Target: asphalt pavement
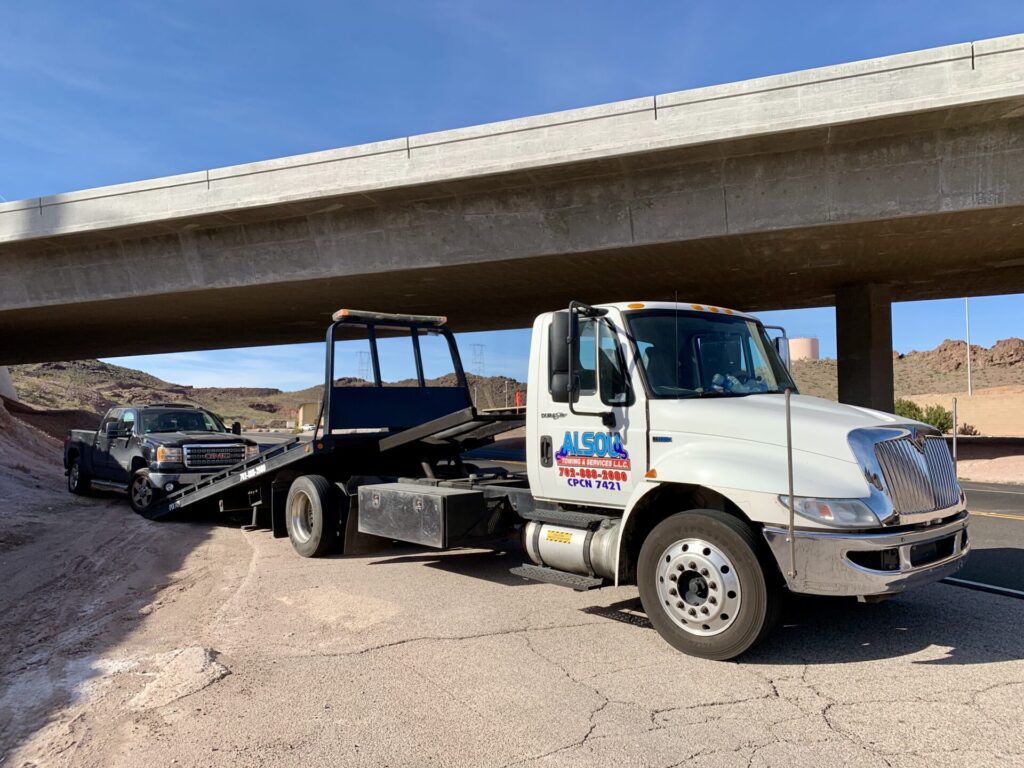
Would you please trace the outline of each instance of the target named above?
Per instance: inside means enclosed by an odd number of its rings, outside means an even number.
[[[946,580],[950,584],[1024,599],[1024,485],[963,482],[971,515],[970,534],[972,550],[964,567],[956,576]]]

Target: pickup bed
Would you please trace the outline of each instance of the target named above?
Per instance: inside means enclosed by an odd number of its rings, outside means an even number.
[[[258,454],[259,448],[255,442],[240,436],[240,427],[236,422],[229,430],[217,416],[203,409],[188,405],[159,404],[112,408],[104,417],[98,430],[70,430],[65,440],[64,465],[71,493],[85,494],[94,489],[127,492],[132,509],[143,515],[164,495]]]

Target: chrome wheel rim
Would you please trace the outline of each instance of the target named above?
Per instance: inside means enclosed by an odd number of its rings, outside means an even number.
[[[740,610],[742,597],[739,578],[734,565],[721,549],[709,542],[694,537],[674,542],[661,555],[656,576],[658,597],[665,612],[674,623],[688,633],[699,636],[712,636],[723,632],[733,624]]]
[[[289,511],[292,534],[295,540],[301,543],[305,543],[311,539],[313,534],[313,519],[312,502],[306,493],[298,492],[293,499]]]
[[[69,484],[72,490],[76,490],[78,487],[80,476],[80,472],[78,463],[77,461],[72,463],[69,472]]]
[[[153,491],[147,479],[143,477],[137,477],[133,483],[132,488],[132,499],[137,508],[143,509],[148,507],[152,501],[153,495]]]

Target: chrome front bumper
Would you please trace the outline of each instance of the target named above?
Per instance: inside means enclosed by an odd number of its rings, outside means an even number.
[[[852,532],[797,529],[795,533],[795,574],[791,574],[789,532],[787,528],[765,527],[764,535],[791,591],[800,593],[841,596],[865,596],[891,594],[939,580],[957,571],[962,566],[970,548],[967,536],[968,514],[964,512],[951,520],[924,528],[887,532]]]

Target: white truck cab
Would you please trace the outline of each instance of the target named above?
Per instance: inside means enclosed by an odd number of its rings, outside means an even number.
[[[526,445],[530,489],[537,500],[582,515],[597,511],[609,516],[597,529],[535,522],[526,525],[525,546],[535,564],[626,583],[636,582],[652,623],[676,648],[705,657],[728,658],[746,650],[769,630],[777,614],[783,585],[793,592],[866,598],[890,594],[944,577],[960,568],[968,551],[966,506],[945,441],[933,427],[885,413],[798,394],[779,348],[756,317],[734,310],[694,303],[638,302],[590,306],[574,302],[568,310],[543,314],[535,320],[530,357]]]

